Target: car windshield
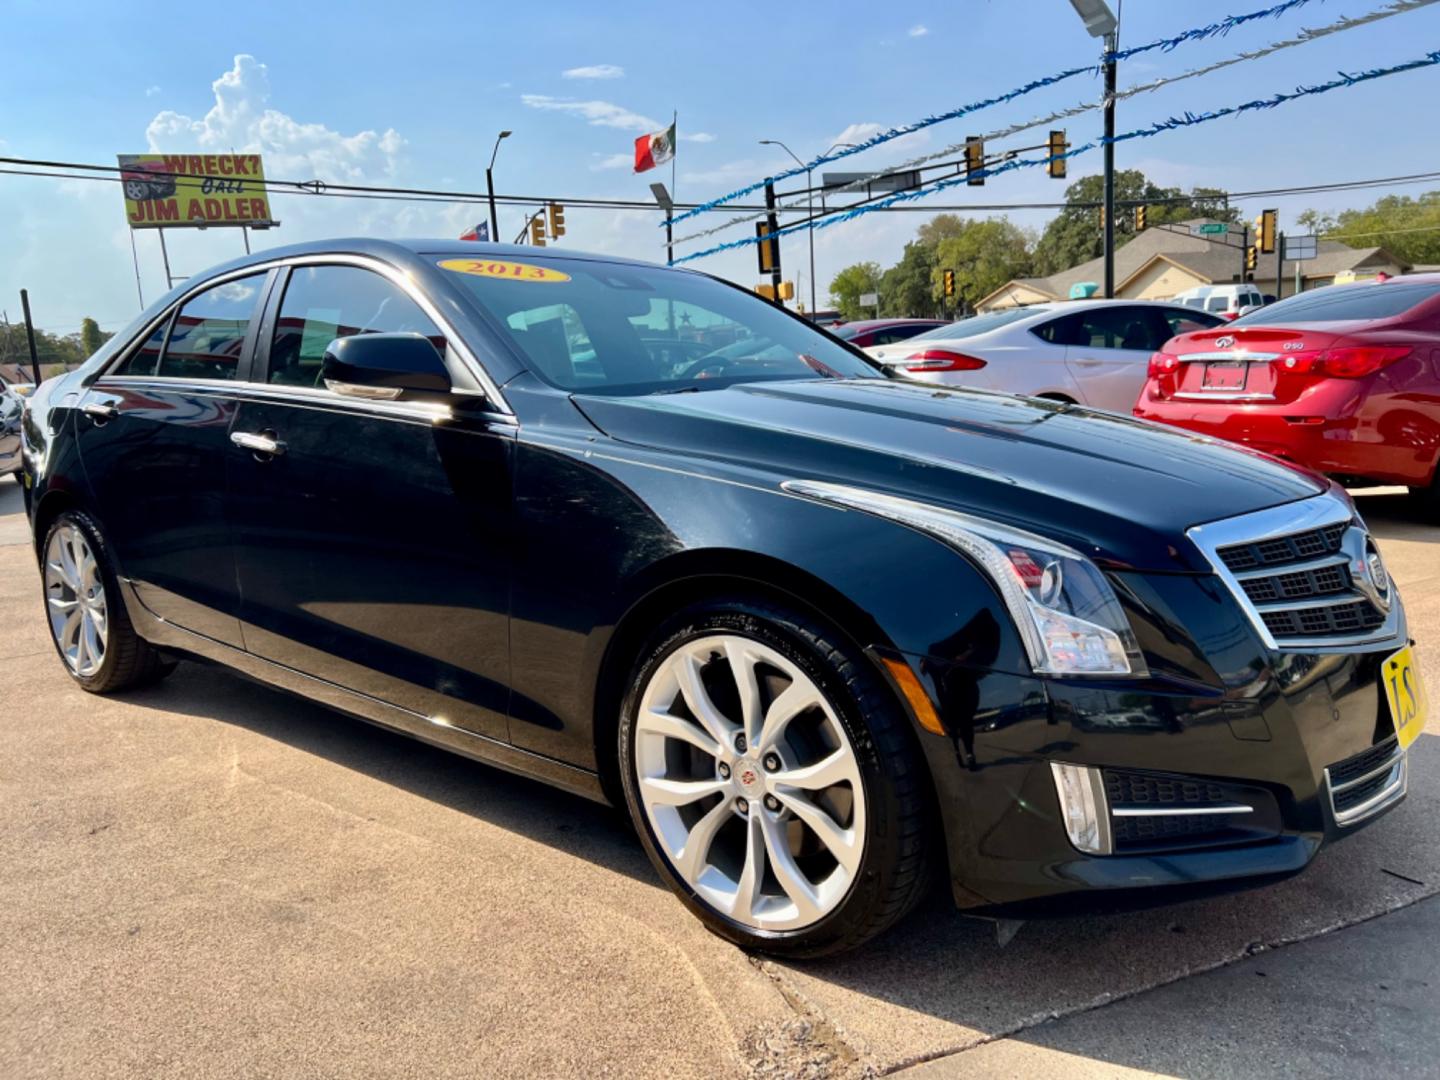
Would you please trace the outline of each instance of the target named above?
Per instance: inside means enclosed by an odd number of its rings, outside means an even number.
[[[524,262],[500,259],[435,256],[438,265],[500,325],[537,376],[567,391],[627,395],[707,389],[744,382],[798,379],[884,377],[878,369],[806,322],[749,293],[696,273],[609,262],[528,257]]]
[[[1440,283],[1401,283],[1390,282],[1348,286],[1331,286],[1285,299],[1239,319],[1233,325],[1283,325],[1289,323],[1303,323],[1381,319],[1398,315],[1435,296],[1440,294]]]
[[[931,330],[908,339],[907,343],[932,339],[953,339],[970,337],[989,332],[1037,313],[1038,309],[1021,307],[972,316]]]

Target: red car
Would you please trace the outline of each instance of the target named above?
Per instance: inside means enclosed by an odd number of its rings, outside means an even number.
[[[1135,416],[1167,423],[1259,449],[1351,483],[1405,484],[1440,511],[1436,472],[1440,441],[1440,273],[1363,284],[1332,286],[1298,295],[1250,314],[1224,327],[1175,336],[1150,359],[1147,381],[1133,409]]]
[[[864,348],[900,342],[926,331],[947,325],[949,321],[930,319],[895,319],[860,320],[843,324],[832,328],[832,333],[858,348]]]

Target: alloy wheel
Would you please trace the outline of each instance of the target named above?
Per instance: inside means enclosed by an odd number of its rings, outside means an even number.
[[[806,673],[772,647],[739,635],[717,634],[686,641],[663,660],[644,689],[634,727],[637,792],[658,843],[672,868],[700,898],[726,917],[753,929],[779,931],[811,926],[835,909],[845,898],[860,869],[865,837],[865,797],[855,752],[831,704]]]
[[[97,673],[104,663],[108,631],[107,602],[99,564],[84,533],[73,524],[64,524],[53,532],[46,550],[44,576],[47,607],[52,634],[69,668],[76,676],[89,677]]]

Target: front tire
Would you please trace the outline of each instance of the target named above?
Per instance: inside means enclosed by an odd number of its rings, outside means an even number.
[[[42,575],[47,618],[53,641],[69,675],[85,690],[95,693],[107,693],[153,682],[174,669],[150,645],[136,634],[126,612],[108,547],[95,520],[82,511],[63,511],[48,528],[43,548]]]
[[[929,853],[924,777],[906,718],[863,656],[831,630],[806,615],[767,604],[735,600],[699,605],[678,614],[659,629],[641,656],[621,713],[619,744],[625,800],[647,852],[666,883],[713,932],[747,949],[792,957],[814,957],[851,949],[883,931],[908,911],[925,891]]]

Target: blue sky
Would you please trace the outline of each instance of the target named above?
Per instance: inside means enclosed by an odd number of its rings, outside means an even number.
[[[497,130],[513,129],[495,167],[500,191],[647,198],[653,174],[633,175],[627,165],[636,133],[679,112],[678,197],[715,196],[787,165],[783,152],[756,141],[780,138],[806,159],[835,141],[939,112],[1093,58],[1098,50],[1065,0],[965,0],[948,4],[610,4],[369,3],[130,4],[11,0],[0,46],[0,155],[109,163],[124,152],[260,150],[272,178],[341,180],[483,191],[485,165]],[[1122,145],[1116,159],[1163,184],[1249,189],[1440,170],[1429,106],[1440,90],[1440,69],[1431,68],[1239,118]],[[115,329],[138,309],[128,230],[117,185],[0,177],[0,307],[18,317],[18,288],[29,287],[37,323],[67,333],[88,313]],[[1231,105],[1350,71],[1402,62],[1440,47],[1439,4],[1121,103],[1120,130],[1177,113]],[[254,237],[256,247],[337,235],[456,235],[484,209],[274,196],[271,208],[283,227]],[[1384,0],[1316,0],[1297,11],[1168,53],[1153,52],[1121,65],[1120,87],[1175,73],[1382,6]],[[1099,80],[1086,76],[876,149],[838,168],[880,168],[987,130],[1099,97]],[[876,214],[817,233],[820,294],[837,269],[857,260],[893,261],[924,215]],[[663,260],[662,234],[652,213],[571,210],[565,246]],[[1265,0],[1127,0],[1122,10],[1122,45],[1133,45],[1267,4]],[[940,203],[1057,201],[1065,185],[1033,169],[935,196]],[[215,230],[170,235],[174,272],[189,273],[241,252],[238,234]],[[1365,205],[1384,191],[1265,200],[1281,208],[1282,228],[1299,210]],[[146,300],[162,291],[163,275],[155,236],[136,237]],[[756,279],[751,251],[694,264],[746,283]],[[1099,134],[1099,112],[1068,121],[1072,142]],[[787,278],[806,272],[803,239],[785,245]],[[1100,169],[1099,152],[1072,162],[1071,179]],[[1048,212],[1019,211],[1010,216],[1023,227],[1042,228]],[[502,234],[520,229],[520,210],[502,211]]]

